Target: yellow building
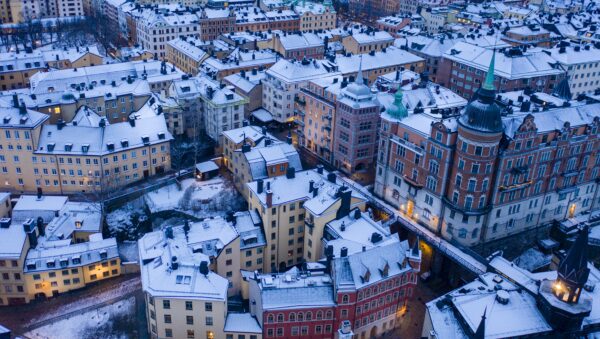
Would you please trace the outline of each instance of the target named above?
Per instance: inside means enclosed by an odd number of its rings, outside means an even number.
[[[202,223],[195,223],[186,232],[186,227],[168,227],[163,230],[147,233],[138,243],[142,286],[145,296],[148,324],[148,330],[152,338],[205,338],[210,339],[225,338],[224,329],[227,310],[227,294],[229,281],[210,270],[211,255],[218,251],[227,252],[226,248],[220,241],[208,242],[196,242],[195,237],[201,236],[204,230]],[[231,252],[231,260],[239,259],[239,254]]]
[[[358,208],[362,210],[366,208],[366,198],[360,194],[343,185],[342,181],[333,172],[327,173],[320,167],[316,170],[311,170],[296,172],[292,170],[284,176],[258,180],[247,184],[249,191],[248,201],[249,210],[257,212],[261,217],[265,233],[267,245],[265,256],[265,268],[268,273],[277,270],[281,271],[304,260],[313,262],[321,258],[323,252],[321,240],[325,226],[329,221],[346,216],[351,209]]]
[[[183,36],[170,41],[166,45],[166,59],[184,72],[193,76],[197,74],[203,61],[209,57],[209,54],[196,45],[201,45],[202,42],[191,37],[185,37]]]
[[[344,47],[345,51],[354,54],[364,54],[372,52],[379,52],[393,45],[394,39],[388,32],[382,31],[366,31],[362,32],[356,33],[342,37],[342,44]]]
[[[52,247],[31,248],[28,253],[24,270],[24,274],[27,291],[28,300],[53,297],[66,292],[84,287],[88,284],[120,275],[120,260],[115,238],[106,239],[69,245],[56,248]]]
[[[44,191],[58,194],[71,193],[104,193],[157,174],[163,173],[170,170],[170,142],[173,138],[167,129],[163,115],[112,124],[90,111],[81,111],[83,115],[81,119],[76,116],[77,125],[71,124],[43,125],[48,118],[45,114],[21,108],[7,108],[3,122],[0,126],[0,144],[4,151],[0,153],[0,182],[4,184],[6,190],[17,192],[34,192],[41,187]]]
[[[309,3],[299,2],[294,5],[294,10],[300,17],[300,30],[304,32],[310,31],[311,32],[319,30],[327,30],[336,28],[337,20],[337,14],[333,7],[318,3],[309,2]]]
[[[30,247],[30,239],[25,231],[23,226],[16,223],[11,223],[11,219],[3,217],[0,221],[0,275],[2,279],[0,281],[0,306],[9,305],[17,305],[29,302],[27,288],[23,274],[23,265],[28,251]],[[35,236],[35,230],[32,235]]]

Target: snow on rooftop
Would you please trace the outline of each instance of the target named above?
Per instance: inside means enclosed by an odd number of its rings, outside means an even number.
[[[225,322],[224,332],[247,333],[258,333],[262,334],[262,329],[258,323],[257,319],[249,313],[228,313]]]

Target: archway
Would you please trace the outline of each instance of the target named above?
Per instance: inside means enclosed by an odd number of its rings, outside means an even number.
[[[370,332],[370,334],[369,338],[376,338],[378,334],[378,331],[377,326],[373,326]]]

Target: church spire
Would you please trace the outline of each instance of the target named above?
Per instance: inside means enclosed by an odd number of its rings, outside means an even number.
[[[495,90],[494,81],[495,60],[495,57],[496,53],[494,48],[491,60],[489,66],[482,88],[488,90],[493,91]]]
[[[485,325],[486,317],[487,307],[486,307],[483,314],[481,318],[481,320],[476,330],[474,337],[474,339],[485,339]]]
[[[577,303],[583,287],[587,282],[590,270],[588,267],[587,247],[588,241],[588,228],[584,227],[580,232],[578,236],[564,258],[561,261],[558,268],[558,276],[553,289],[554,295],[560,299],[568,303]]]

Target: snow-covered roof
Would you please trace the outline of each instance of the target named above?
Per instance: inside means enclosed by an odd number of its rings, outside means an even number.
[[[533,117],[538,133],[548,132],[563,129],[567,122],[572,126],[579,126],[591,124],[595,118],[600,118],[600,103],[594,104],[557,108],[537,113],[521,112],[502,117],[504,129],[504,133],[508,136],[512,138],[525,119],[530,113]]]
[[[334,268],[335,272],[337,289],[350,289],[354,290],[375,284],[387,279],[412,271],[411,265],[406,264],[406,254],[409,249],[409,245],[407,241],[400,242],[394,241],[387,245],[380,246],[371,248],[371,249],[351,254],[345,257],[336,257],[334,260]],[[388,268],[387,275],[382,274],[386,265]]]
[[[569,46],[565,47],[564,52],[561,52],[561,48],[558,47],[547,50],[554,59],[563,65],[570,66],[587,63],[595,63],[600,62],[600,50],[592,45],[588,45],[582,48],[580,46],[577,51],[574,46]]]
[[[150,83],[169,81],[180,78],[184,74],[172,65],[166,64],[166,74],[161,73],[162,61],[154,60],[145,60],[92,66],[75,69],[53,70],[46,72],[39,72],[31,76],[30,80],[30,84],[32,94],[41,94],[50,92],[63,91],[79,87],[88,88],[92,85],[101,84],[110,84],[114,81],[116,85],[125,82],[129,79],[133,80],[144,78]]]
[[[208,161],[207,161],[196,164],[195,169],[196,167],[196,170],[202,173],[205,173],[213,171],[217,171],[219,168],[217,164],[214,161],[210,160]]]
[[[158,115],[134,120],[134,123],[124,122],[111,124],[104,127],[96,126],[82,126],[70,124],[64,126],[54,125],[44,125],[40,136],[39,145],[35,153],[40,154],[89,155],[103,155],[130,149],[167,142],[173,139],[167,128],[164,116]]]
[[[250,180],[256,180],[268,177],[268,166],[287,163],[290,168],[293,168],[297,171],[301,171],[302,167],[299,154],[292,145],[276,140],[272,140],[270,145],[266,146],[264,144],[253,148],[248,152],[243,153],[244,156],[249,166],[251,176]]]
[[[258,275],[258,285],[260,289],[260,296],[262,300],[262,309],[269,310],[318,307],[330,307],[335,305],[333,289],[331,278],[327,275],[315,273],[309,276],[290,273],[281,273],[283,274],[271,275]]]
[[[368,250],[376,246],[382,246],[399,241],[398,236],[392,236],[388,227],[384,227],[380,222],[376,222],[363,212],[357,220],[355,217],[355,209],[347,216],[343,218],[333,220],[326,224],[326,228],[324,234],[326,239],[331,239],[326,241],[327,246],[333,246],[335,256],[340,257],[341,248],[346,247],[349,254],[357,253],[362,251],[363,247]],[[379,234],[380,238],[372,237],[375,233]]]
[[[250,141],[255,145],[262,141],[266,137],[272,140],[278,140],[276,137],[261,128],[261,127],[250,125],[239,128],[223,131],[222,134],[224,137],[228,139],[235,144],[238,145],[245,141]]]
[[[44,243],[40,243],[37,247],[29,250],[25,261],[24,272],[28,273],[65,268],[86,266],[106,260],[115,259],[119,257],[116,239],[114,238],[100,240],[54,247],[44,247]],[[51,246],[51,242],[47,244]]]
[[[177,39],[170,40],[167,44],[178,51],[184,54],[188,57],[197,62],[202,61],[207,55],[207,53],[195,44],[195,39],[189,38],[185,39],[179,38],[175,38]]]
[[[393,43],[394,39],[388,32],[384,31],[372,31],[369,33],[365,32],[361,33],[354,33],[351,37],[359,44],[385,43]]]
[[[227,313],[224,330],[225,332],[244,333],[262,333],[262,329],[258,323],[257,319],[249,313]]]
[[[268,69],[266,73],[268,77],[272,77],[281,81],[288,83],[298,83],[323,77],[340,74],[337,72],[332,70],[328,62],[326,63],[322,60],[314,60],[306,62],[300,62],[293,60],[280,59]]]
[[[10,225],[7,227],[0,227],[0,258],[5,259],[12,259],[16,260],[21,256],[26,239],[26,234],[23,227],[21,223],[11,221]]]
[[[251,211],[237,212],[234,214],[235,220],[235,227],[240,237],[240,250],[250,249],[250,248],[266,246],[266,239],[263,232],[262,225],[262,220],[256,211]]]
[[[166,229],[145,234],[138,242],[142,283],[143,290],[155,297],[162,297],[226,301],[228,280],[210,271],[205,275],[200,272],[201,261],[210,264],[210,256],[223,249],[225,245],[237,237],[237,233],[231,224],[220,218],[215,218],[191,224],[187,236],[183,226],[167,227]],[[172,237],[167,236],[167,232],[172,232]]]
[[[286,50],[290,50],[310,48],[324,46],[324,42],[320,37],[313,33],[305,33],[293,34],[278,34],[278,38],[282,46]]]
[[[530,50],[525,52],[520,53],[510,56],[506,53],[502,53],[496,52],[495,66],[494,71],[495,76],[510,80],[523,79],[551,75],[558,75],[565,72],[561,69],[556,67],[556,60],[547,54],[541,51]],[[488,70],[491,58],[495,51],[463,42],[458,42],[449,50],[444,54],[444,58],[473,67],[484,72]]]
[[[296,171],[294,178],[287,178],[287,176],[272,177],[264,180],[264,189],[262,193],[257,193],[257,181],[246,183],[251,192],[256,195],[261,204],[266,205],[266,187],[268,187],[272,193],[272,205],[284,204],[295,201],[305,201],[303,207],[316,215],[320,215],[340,199],[338,192],[343,185],[343,181],[336,176],[335,184],[327,179],[328,173],[323,170],[323,174],[319,174],[317,170]],[[364,196],[355,190],[350,189],[353,197],[362,200],[366,200]],[[309,184],[312,179],[314,186],[318,188],[318,193],[315,197],[313,192],[309,192]]]
[[[68,196],[55,196],[43,195],[39,198],[35,195],[21,195],[17,201],[13,209],[13,218],[20,220],[25,220],[29,218],[36,218],[40,216],[44,217],[47,212],[50,217],[45,217],[43,221],[48,222],[60,211],[64,208],[68,201]]]
[[[248,68],[254,67],[257,68],[266,67],[273,64],[277,61],[277,55],[271,50],[257,50],[247,51],[238,49],[232,51],[228,57],[221,59],[213,57],[209,57],[202,63],[201,68],[203,70],[207,73],[213,73],[220,72],[231,69]]]
[[[385,52],[381,51],[376,52],[372,55],[368,54],[345,56],[337,56],[335,62],[337,65],[340,72],[345,75],[355,73],[358,71],[362,58],[362,70],[365,71],[376,69],[401,65],[411,64],[424,61],[424,59],[411,53],[392,46],[387,48]]]

